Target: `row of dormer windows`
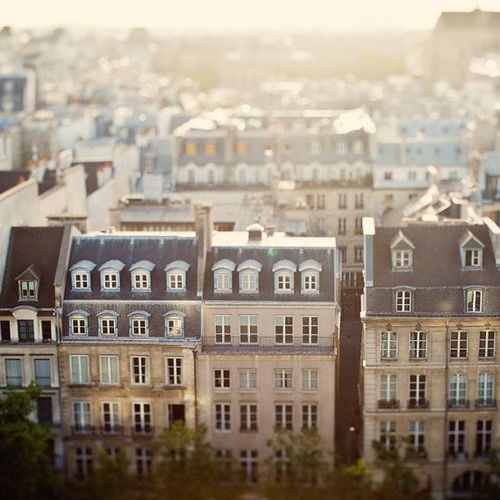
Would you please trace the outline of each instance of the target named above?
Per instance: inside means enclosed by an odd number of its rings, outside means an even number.
[[[403,250],[392,250],[392,264],[393,270],[413,270],[413,258],[414,250],[405,249]],[[482,269],[482,249],[478,248],[472,249],[463,249],[461,252],[461,257],[462,267],[465,269]]]
[[[177,338],[184,336],[184,324],[185,314],[179,311],[170,311],[164,315],[164,336]],[[149,320],[150,314],[144,311],[137,311],[129,314],[129,335],[133,337],[148,337],[150,333],[149,324]],[[118,314],[113,311],[102,311],[98,316],[98,335],[102,337],[110,338],[118,336]],[[74,311],[68,315],[69,325],[69,335],[78,337],[89,335],[89,314],[85,311]]]
[[[224,259],[215,263],[212,268],[214,275],[214,293],[228,293],[233,292],[233,274],[235,270],[238,272],[239,290],[242,293],[259,293],[259,278],[262,267],[260,263],[250,259],[241,263],[236,267],[235,263],[228,259]],[[297,265],[291,261],[283,260],[274,264],[272,270],[274,277],[274,293],[294,293],[295,283],[295,274],[297,270]],[[307,260],[298,266],[301,277],[301,293],[319,293],[320,289],[320,273],[322,268],[321,264],[313,260]]]
[[[164,270],[166,274],[166,291],[181,292],[186,290],[186,273],[190,265],[184,261],[174,261],[166,266]],[[120,291],[121,285],[120,277],[124,264],[116,260],[111,260],[99,267],[101,288],[102,291]],[[137,291],[151,291],[151,273],[154,268],[154,264],[148,261],[140,261],[130,267],[132,290]],[[70,268],[72,283],[72,290],[91,291],[91,272],[96,265],[89,261],[81,261]]]

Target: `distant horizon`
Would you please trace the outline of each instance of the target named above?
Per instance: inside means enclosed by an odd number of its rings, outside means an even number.
[[[486,11],[500,11],[500,3],[496,0],[423,0],[418,4],[408,4],[399,0],[379,0],[375,2],[364,0],[352,0],[346,5],[343,0],[308,0],[306,9],[303,4],[292,4],[284,0],[256,0],[250,5],[237,0],[214,0],[209,3],[203,0],[184,0],[180,3],[172,0],[142,0],[139,6],[126,5],[116,0],[87,0],[84,5],[78,7],[63,0],[49,0],[33,5],[33,0],[18,0],[3,11],[2,24],[17,29],[42,29],[62,26],[71,29],[104,29],[119,30],[142,27],[152,30],[167,30],[181,33],[197,31],[202,33],[225,32],[229,33],[244,32],[303,32],[318,31],[322,33],[333,31],[340,33],[371,32],[376,33],[382,30],[399,31],[425,31],[433,28],[442,11],[470,11],[478,7]]]

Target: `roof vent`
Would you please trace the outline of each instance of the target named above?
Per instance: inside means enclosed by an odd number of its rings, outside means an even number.
[[[263,233],[265,228],[257,222],[250,225],[245,229],[248,233],[248,237],[249,241],[261,241],[262,239]]]

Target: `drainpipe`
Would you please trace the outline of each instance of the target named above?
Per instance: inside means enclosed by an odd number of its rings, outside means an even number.
[[[449,380],[449,348],[450,344],[449,333],[449,326],[448,319],[447,317],[445,327],[445,400],[444,421],[443,444],[443,450],[444,454],[443,461],[443,483],[442,487],[443,491],[443,499],[446,500],[447,496],[448,467],[448,455],[447,451],[448,445],[448,418]]]

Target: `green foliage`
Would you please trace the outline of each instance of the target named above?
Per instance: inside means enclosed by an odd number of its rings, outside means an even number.
[[[33,382],[26,389],[8,389],[0,400],[0,480],[2,497],[10,500],[25,499],[39,499],[52,498],[56,495],[57,483],[55,474],[52,469],[50,445],[51,431],[47,428],[36,423],[29,419],[29,415],[33,410],[35,401],[42,391]]]

